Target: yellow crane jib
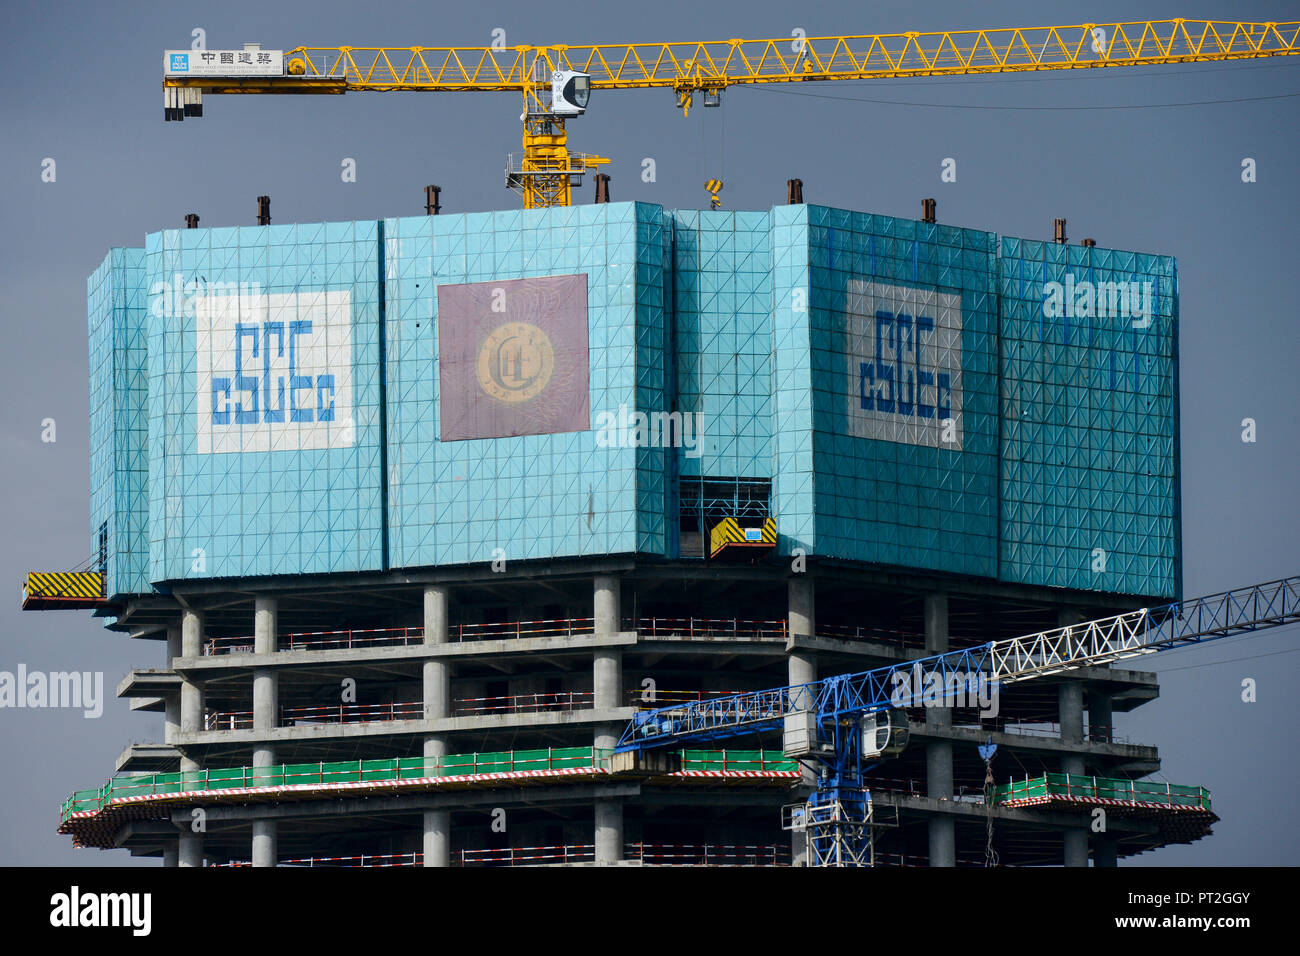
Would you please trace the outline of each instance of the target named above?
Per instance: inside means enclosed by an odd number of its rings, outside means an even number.
[[[775,518],[767,517],[759,526],[742,527],[734,517],[726,517],[713,526],[710,531],[710,559],[716,558],[726,552],[737,554],[756,549],[769,550],[775,547],[777,538]]]
[[[95,609],[107,603],[104,593],[104,573],[97,571],[78,571],[74,572],[29,572],[24,580],[22,610],[71,609]]]
[[[523,162],[507,170],[507,184],[522,193],[526,208],[567,204],[582,173],[609,160],[567,152],[564,118],[583,114],[592,90],[664,87],[672,90],[684,115],[699,91],[706,106],[718,105],[723,89],[742,84],[855,80],[1171,64],[1293,55],[1300,53],[1300,21],[1277,22],[1171,19],[1036,27],[747,40],[737,38],[709,42],[477,47],[297,47],[285,52],[248,44],[241,50],[171,50],[164,53],[165,119],[176,120],[202,115],[202,93],[339,94],[352,91],[513,92],[523,97]]]

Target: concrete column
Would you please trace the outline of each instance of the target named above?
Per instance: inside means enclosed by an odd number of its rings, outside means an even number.
[[[200,685],[182,677],[179,707],[180,731],[185,734],[196,734],[202,731],[203,713],[203,700]],[[194,658],[201,656],[203,639],[203,618],[201,613],[191,609],[184,609],[181,619],[181,657]],[[201,769],[197,760],[182,755],[180,766],[181,772],[191,772]],[[185,848],[182,842],[181,866],[202,864],[185,864]]]
[[[1058,707],[1061,739],[1064,743],[1079,744],[1083,739],[1083,686],[1079,681],[1066,680],[1058,686]],[[1089,851],[1089,832],[1085,825],[1063,831],[1063,864],[1067,867],[1087,867]],[[1067,774],[1082,775],[1086,772],[1082,754],[1063,754],[1061,760],[1062,771]],[[1072,609],[1062,609],[1058,615],[1058,627],[1067,627],[1080,621],[1081,615]]]
[[[928,841],[929,845],[930,867],[955,867],[955,834],[954,821],[946,817],[933,816],[929,821]]]
[[[164,701],[165,707],[165,722],[164,743],[172,743],[180,730],[180,691],[167,694]],[[168,670],[172,669],[174,658],[181,657],[181,628],[178,624],[167,627],[166,665]]]
[[[1114,838],[1106,837],[1095,837],[1093,841],[1093,861],[1094,867],[1116,867],[1118,863],[1118,842]]]
[[[177,858],[179,867],[201,867],[203,863],[202,835],[194,832],[187,827],[181,830],[178,839],[178,849]]]
[[[451,716],[451,693],[450,689],[451,665],[443,660],[426,660],[422,667],[424,715],[426,720],[442,719]]]
[[[278,671],[274,668],[256,668],[253,673],[253,727],[255,731],[263,732],[271,730],[278,725]]]
[[[255,619],[254,624],[255,654],[272,654],[278,649],[278,599],[271,597],[256,597],[255,602]]]
[[[1058,685],[1058,704],[1060,728],[1060,738],[1064,743],[1079,744],[1083,739],[1083,685],[1077,681],[1067,680]],[[1062,754],[1062,769],[1064,773],[1081,775],[1085,773],[1083,756],[1079,754]]]
[[[1090,740],[1110,743],[1113,739],[1113,718],[1112,699],[1109,694],[1094,691],[1088,694],[1088,732]]]
[[[274,668],[255,668],[253,674],[253,727],[256,732],[265,733],[278,726],[278,671]],[[259,655],[274,654],[277,648],[277,627],[278,603],[276,598],[256,597],[255,602],[255,619],[254,623],[255,653]],[[254,767],[269,766],[274,763],[274,749],[266,745],[255,750]]]
[[[947,652],[950,648],[948,621],[948,607],[946,593],[927,594],[924,600],[924,618],[926,655],[934,655]],[[926,724],[932,726],[951,726],[952,710],[948,707],[926,707]],[[950,791],[946,796],[952,796]]]
[[[199,657],[202,653],[202,649],[204,622],[202,613],[193,609],[186,609],[182,612],[181,625],[181,655],[188,658]]]
[[[787,682],[791,685],[811,683],[817,679],[817,665],[816,656],[812,652],[791,650],[787,654]],[[806,834],[795,831],[790,832],[792,865],[800,867],[809,865],[808,843]],[[801,795],[806,796],[817,784],[816,773],[813,768],[801,764]]]
[[[620,649],[597,649],[593,656],[593,670],[594,708],[598,710],[612,709],[622,706],[622,653]]]
[[[789,634],[811,636],[815,635],[815,593],[814,582],[804,574],[790,579],[788,583],[788,604]]]
[[[952,799],[954,791],[953,755],[951,740],[939,740],[928,743],[926,753],[927,795],[932,798],[948,801]],[[930,655],[944,653],[950,649],[947,594],[933,593],[925,596],[923,609],[926,653]],[[955,867],[955,821],[947,815],[930,817],[928,824],[930,866],[935,867]],[[925,716],[927,727],[946,728],[952,725],[952,709],[947,707],[927,707]]]
[[[1076,744],[1083,742],[1083,685],[1079,682],[1067,680],[1058,686],[1058,709],[1061,741]],[[1084,616],[1074,608],[1060,608],[1058,612],[1058,627],[1064,628],[1080,622]],[[1062,771],[1071,774],[1083,774],[1085,770],[1082,755],[1069,755],[1062,758]]]
[[[597,635],[605,635],[617,633],[621,630],[620,588],[620,579],[614,575],[600,575],[594,579],[593,604],[594,630]]]
[[[428,867],[445,867],[449,865],[450,855],[450,813],[446,811],[424,811],[423,816],[423,866]],[[438,773],[437,760],[448,753],[448,739],[441,735],[431,735],[424,738],[423,745],[423,752],[426,762],[426,774],[431,775]]]
[[[254,820],[252,826],[252,846],[251,861],[253,867],[273,867],[277,865],[277,825],[275,820]]]
[[[423,745],[423,753],[426,763],[426,775],[433,775],[440,769],[438,761],[448,753],[448,739],[442,735],[429,735],[424,738]]]
[[[594,809],[594,830],[595,860],[598,865],[610,865],[623,859],[623,809],[620,801],[596,801]],[[598,710],[618,708],[621,704],[622,682],[622,651],[617,649],[600,649],[593,654],[593,707]],[[620,586],[618,577],[606,575],[595,578],[593,600],[596,635],[616,634],[621,628]],[[617,724],[601,724],[595,728],[593,744],[597,751],[610,751],[615,747],[623,727]]]
[[[163,848],[163,857],[162,864],[164,868],[175,868],[179,866],[179,850],[178,841],[174,842],[168,841]]]
[[[623,804],[615,799],[595,802],[595,860],[598,865],[610,865],[622,860],[624,852],[623,827]]]
[[[447,643],[449,626],[449,603],[450,593],[448,588],[443,586],[429,586],[424,589],[423,638],[425,645],[435,645]]]
[[[1088,867],[1088,841],[1089,834],[1086,828],[1064,830],[1064,867]]]
[[[941,800],[951,800],[953,793],[953,765],[951,740],[933,741],[927,747],[926,755],[927,777],[927,796]],[[928,821],[930,867],[955,867],[955,821],[945,814],[932,816]]]
[[[428,867],[446,867],[450,865],[450,813],[446,811],[425,811],[423,815],[423,866]]]
[[[451,716],[452,704],[450,697],[451,665],[443,660],[428,660],[423,663],[423,690],[424,716],[426,720],[441,719]],[[424,589],[423,642],[425,646],[437,646],[446,644],[449,638],[449,589],[442,586],[429,586]],[[432,755],[426,746],[426,756],[442,756],[445,752],[445,748]]]
[[[787,654],[788,680],[790,685],[810,683],[817,680],[817,663],[815,653],[805,650],[801,651],[792,650]]]

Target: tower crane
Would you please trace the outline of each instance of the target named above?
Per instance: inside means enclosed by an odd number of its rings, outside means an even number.
[[[202,94],[341,94],[360,91],[511,92],[522,97],[523,149],[521,163],[508,162],[505,185],[521,193],[525,209],[571,205],[573,186],[580,185],[584,173],[611,162],[608,158],[568,150],[566,122],[586,112],[592,92],[615,89],[668,88],[685,116],[699,94],[705,107],[719,107],[723,91],[731,86],[1140,66],[1284,56],[1300,53],[1300,22],[1253,22],[1171,19],[1027,28],[806,37],[799,31],[787,38],[702,42],[466,47],[298,47],[288,50],[265,50],[253,43],[240,50],[170,50],[164,56],[165,120],[202,116]]]
[[[732,737],[782,731],[784,754],[812,770],[818,783],[805,802],[784,809],[783,826],[806,833],[811,866],[869,866],[872,810],[866,775],[874,763],[902,752],[908,740],[907,717],[900,704],[914,701],[913,678],[924,673],[934,692],[925,702],[940,707],[968,688],[972,675],[1001,684],[1010,684],[1270,628],[1300,621],[1300,575],[1285,579],[956,650],[857,673],[831,676],[814,682],[738,694],[639,712],[625,729],[614,752],[616,769],[639,769],[656,749]]]

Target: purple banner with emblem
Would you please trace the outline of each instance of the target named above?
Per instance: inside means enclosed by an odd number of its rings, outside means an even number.
[[[586,274],[438,286],[439,411],[441,441],[518,436],[589,430],[590,424],[588,319]]]

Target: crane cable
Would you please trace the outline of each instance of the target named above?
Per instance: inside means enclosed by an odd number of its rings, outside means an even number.
[[[986,768],[986,773],[984,783],[984,798],[986,821],[986,834],[985,867],[990,868],[999,866],[999,857],[993,846],[993,799],[995,788],[995,783],[991,767],[991,762],[996,748],[990,748],[987,752],[982,746],[981,753],[988,753],[984,757]]]

